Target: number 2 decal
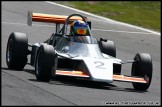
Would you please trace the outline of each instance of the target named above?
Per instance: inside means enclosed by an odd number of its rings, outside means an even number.
[[[96,64],[96,68],[102,69],[106,69],[105,68],[101,66],[104,66],[104,63],[99,61],[95,61],[94,64]]]

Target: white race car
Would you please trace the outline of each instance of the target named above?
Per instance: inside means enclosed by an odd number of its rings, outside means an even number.
[[[56,32],[52,34],[52,36],[48,39],[42,43],[36,43],[32,45],[28,43],[27,37],[25,33],[16,32],[12,32],[8,40],[6,52],[6,60],[7,64],[10,69],[22,70],[27,63],[27,55],[31,55],[30,63],[29,64],[35,68],[35,73],[37,81],[49,81],[51,76],[56,76],[60,75],[77,77],[86,78],[93,81],[98,81],[102,82],[111,83],[114,81],[132,82],[134,88],[138,90],[142,90],[144,91],[148,89],[150,85],[152,78],[152,60],[149,54],[145,53],[137,53],[133,60],[129,60],[124,62],[116,57],[116,48],[113,41],[107,40],[102,38],[98,41],[93,37],[91,33],[87,36],[82,37],[83,41],[78,41],[80,40],[75,41],[74,37],[68,35],[68,25],[76,20],[82,20],[87,24],[89,32],[91,32],[91,22],[87,21],[87,17],[85,17],[79,14],[73,14],[69,16],[54,15],[48,14],[36,13],[28,12],[28,25],[32,25],[32,21],[56,23]],[[132,67],[131,76],[121,75],[121,69],[122,65],[128,63],[132,63]],[[60,24],[63,24],[62,28],[60,29]],[[33,49],[28,49],[29,46]]]

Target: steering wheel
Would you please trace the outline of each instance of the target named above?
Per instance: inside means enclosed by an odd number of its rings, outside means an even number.
[[[58,32],[60,33],[62,30],[62,35],[66,35],[67,31],[68,23],[70,22],[70,18],[74,16],[78,16],[81,17],[84,22],[88,25],[87,22],[83,16],[79,14],[73,14],[69,16],[68,15],[67,19],[66,19],[62,29]]]

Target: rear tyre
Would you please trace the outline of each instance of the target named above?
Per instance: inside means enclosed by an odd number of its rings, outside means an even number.
[[[134,58],[135,61],[132,65],[132,73],[131,71],[132,76],[137,76],[145,78],[145,79],[149,82],[145,84],[143,83],[132,83],[134,88],[137,90],[145,91],[149,88],[152,78],[152,60],[149,54],[145,53],[137,53],[135,57]]]
[[[54,71],[55,58],[55,54],[54,47],[50,45],[44,44],[42,45],[41,45],[38,51],[36,61],[35,67],[35,71],[36,79],[39,81],[44,81],[48,82],[49,81],[51,77],[51,73],[56,71]]]
[[[27,62],[28,46],[28,39],[26,35],[26,34],[18,32],[12,32],[8,40],[6,52],[6,62],[9,69],[22,70],[26,64]]]
[[[98,43],[102,53],[104,53],[111,56],[116,57],[116,49],[115,45],[113,41],[108,40],[106,41],[99,41]]]

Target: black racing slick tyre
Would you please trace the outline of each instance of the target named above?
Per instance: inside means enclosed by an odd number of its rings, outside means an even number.
[[[9,69],[20,70],[22,70],[26,64],[27,62],[28,46],[28,39],[26,35],[26,34],[18,32],[12,32],[10,35],[10,36],[8,40],[6,52],[6,62]]]
[[[55,71],[54,70],[53,67],[54,69],[55,59],[55,54],[54,47],[52,45],[42,44],[39,48],[36,59],[35,70],[35,75],[37,80],[39,81],[43,81],[47,82],[49,81],[51,77],[51,73]]]
[[[146,53],[137,53],[135,57],[134,58],[135,62],[132,64],[132,70],[131,75],[133,76],[137,76],[142,77],[148,82],[146,83],[132,83],[134,88],[137,90],[145,91],[149,88],[152,78],[152,68],[153,70],[152,60],[150,55]]]
[[[110,40],[106,40],[108,41],[99,41],[99,46],[101,50],[101,52],[111,56],[116,57],[116,48],[114,42]]]

